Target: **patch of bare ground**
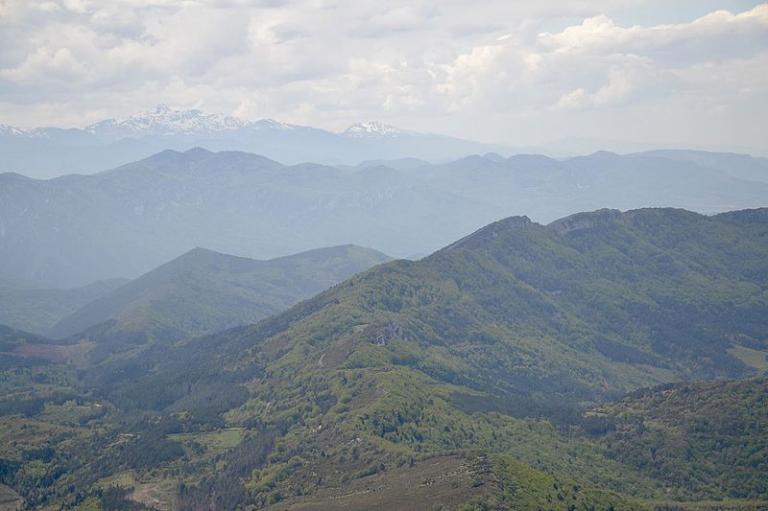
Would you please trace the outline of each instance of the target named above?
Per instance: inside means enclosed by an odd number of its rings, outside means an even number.
[[[17,493],[7,486],[0,484],[0,511],[19,511],[23,509],[23,499]]]
[[[41,359],[56,363],[64,363],[78,359],[95,347],[95,343],[88,342],[69,345],[41,344],[27,343],[20,345],[15,348],[14,353],[23,357]]]
[[[349,481],[342,486],[323,488],[308,496],[289,499],[266,509],[273,511],[329,511],[360,510],[383,511],[387,510],[410,511],[420,511],[436,509],[455,509],[461,504],[483,495],[493,487],[490,472],[483,468],[485,464],[483,458],[468,458],[450,455],[434,457],[418,461],[413,466],[394,469],[381,473]]]
[[[157,482],[137,483],[133,491],[129,496],[130,500],[141,504],[151,509],[159,511],[171,511],[173,508],[173,503],[175,491],[175,483],[167,480]]]

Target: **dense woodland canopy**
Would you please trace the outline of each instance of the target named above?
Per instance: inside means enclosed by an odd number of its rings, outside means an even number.
[[[350,509],[563,509],[759,509],[766,500],[768,412],[765,374],[768,350],[768,211],[752,210],[709,216],[673,209],[645,209],[621,213],[610,209],[578,214],[544,226],[516,216],[489,225],[420,261],[397,261],[377,266],[259,323],[176,343],[144,342],[126,350],[91,337],[72,336],[64,344],[8,328],[2,330],[2,387],[0,429],[4,436],[0,481],[22,496],[29,507],[52,505],[83,509],[138,509],[171,506],[177,509],[337,509],[340,503]]]

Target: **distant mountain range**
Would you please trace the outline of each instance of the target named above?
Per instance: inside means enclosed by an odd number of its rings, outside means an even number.
[[[498,145],[484,144],[445,136],[410,132],[377,122],[357,123],[340,133],[309,127],[281,123],[273,120],[246,121],[225,115],[204,113],[198,110],[174,110],[161,104],[153,111],[139,114],[123,119],[107,119],[81,129],[39,128],[27,130],[0,125],[0,172],[15,172],[37,178],[46,178],[69,174],[88,174],[141,159],[166,149],[183,151],[195,147],[204,147],[210,150],[236,150],[256,153],[289,164],[311,161],[326,164],[356,164],[362,160],[412,157],[443,161],[457,158],[468,154],[510,150]]]
[[[655,150],[637,154],[640,155],[658,157],[693,163],[700,166],[718,170],[736,178],[764,182],[768,182],[766,171],[768,167],[768,158],[758,158],[743,154],[685,150]]]
[[[69,337],[91,329],[85,336],[109,343],[121,352],[139,344],[156,341],[169,343],[183,338],[208,334],[236,326],[253,323],[284,310],[358,273],[391,259],[383,254],[369,249],[349,245],[315,250],[271,260],[261,261],[223,254],[204,249],[195,249],[106,294],[100,296],[62,319],[52,326],[47,335],[57,338]]]
[[[287,166],[267,158],[243,152],[212,152],[198,148],[181,153],[168,150],[122,167],[88,176],[66,176],[50,180],[36,180],[13,173],[0,174],[0,278],[25,279],[46,287],[75,287],[110,278],[134,278],[197,246],[261,260],[321,247],[349,244],[370,247],[399,258],[426,255],[489,222],[511,215],[526,214],[536,221],[548,222],[574,212],[609,207],[623,210],[647,206],[672,206],[708,213],[763,206],[768,202],[768,163],[748,156],[680,151],[647,154],[619,155],[604,152],[560,161],[536,154],[505,157],[492,153],[467,157],[449,163],[431,164],[419,159],[373,160],[354,167],[332,167],[315,164]]]

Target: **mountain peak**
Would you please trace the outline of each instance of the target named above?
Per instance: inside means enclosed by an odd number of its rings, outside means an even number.
[[[10,125],[0,124],[0,135],[7,136],[19,135],[23,135],[27,133],[27,131]]]
[[[186,252],[178,257],[181,258],[186,257],[213,256],[226,255],[207,248],[201,247],[195,247]]]
[[[206,157],[215,153],[206,149],[202,147],[197,146],[184,151],[184,154],[191,157]]]
[[[291,124],[281,122],[271,118],[267,118],[248,123],[248,126],[262,129],[289,130],[297,128],[298,126]]]
[[[484,227],[448,246],[443,250],[466,249],[474,249],[482,247],[491,241],[508,232],[514,230],[524,229],[536,224],[527,216],[513,216],[492,223]]]
[[[491,152],[484,154],[483,157],[488,160],[501,163],[502,162],[506,161],[506,158],[495,152]]]
[[[178,339],[186,336],[207,334],[240,325],[259,321],[373,266],[391,260],[388,256],[373,250],[351,245],[312,250],[269,260],[259,260],[220,252],[197,246],[92,302],[59,321],[50,331],[53,336],[62,339],[104,324],[98,332],[99,337],[122,341],[133,338],[145,339],[149,331],[152,339]],[[151,308],[158,313],[148,323],[142,311]]]
[[[611,159],[619,157],[617,153],[609,151],[603,150],[599,150],[589,155],[589,157],[594,158],[598,158]]]
[[[87,126],[86,131],[96,135],[117,136],[189,134],[199,133],[216,132],[238,129],[246,125],[245,121],[238,118],[221,114],[209,114],[196,109],[186,110],[179,110],[173,109],[164,104],[158,104],[154,110],[135,114],[123,119],[109,119]]]
[[[171,109],[165,104],[157,104],[155,108],[154,113],[156,114],[163,115],[167,114],[171,112]]]
[[[371,121],[367,122],[359,122],[352,125],[344,132],[344,135],[355,137],[397,136],[398,135],[405,134],[406,132],[395,127],[378,121]]]
[[[34,179],[15,172],[4,172],[0,174],[0,182],[6,183],[19,182],[29,182],[34,181]]]

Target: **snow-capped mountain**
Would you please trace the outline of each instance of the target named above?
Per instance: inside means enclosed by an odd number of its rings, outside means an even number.
[[[387,136],[412,135],[415,133],[405,131],[390,125],[385,124],[377,121],[370,121],[352,124],[343,134],[350,137],[368,137]]]
[[[250,121],[245,124],[245,127],[249,128],[262,129],[286,130],[299,129],[304,127],[291,124],[280,122],[273,119],[261,119],[263,120]]]
[[[3,124],[0,124],[0,136],[18,136],[25,135],[27,132],[23,129]]]
[[[161,104],[152,111],[136,114],[124,119],[107,119],[86,127],[84,131],[97,136],[115,140],[128,137],[159,136],[188,136],[214,134],[218,134],[246,129],[263,130],[290,130],[298,127],[271,119],[266,119],[251,121],[218,113],[210,114],[197,109],[187,110],[177,110]]]
[[[241,129],[249,123],[238,118],[221,114],[208,114],[196,109],[190,110],[178,110],[172,109],[165,105],[158,105],[155,110],[134,115],[124,119],[107,119],[86,127],[85,131],[98,136],[119,137],[157,135],[199,134]]]
[[[410,132],[379,122],[356,123],[342,133],[283,123],[272,119],[248,120],[228,115],[207,113],[199,110],[179,110],[161,104],[153,110],[120,119],[107,119],[83,128],[39,128],[24,130],[7,126],[0,126],[0,172],[16,172],[30,177],[45,178],[74,173],[87,174],[129,163],[167,149],[182,151],[195,147],[202,147],[213,151],[233,150],[254,153],[288,164],[307,162],[354,165],[366,160],[389,160],[409,157],[430,161],[445,161],[476,153],[498,152],[505,154],[512,152],[507,148],[443,136]]]

